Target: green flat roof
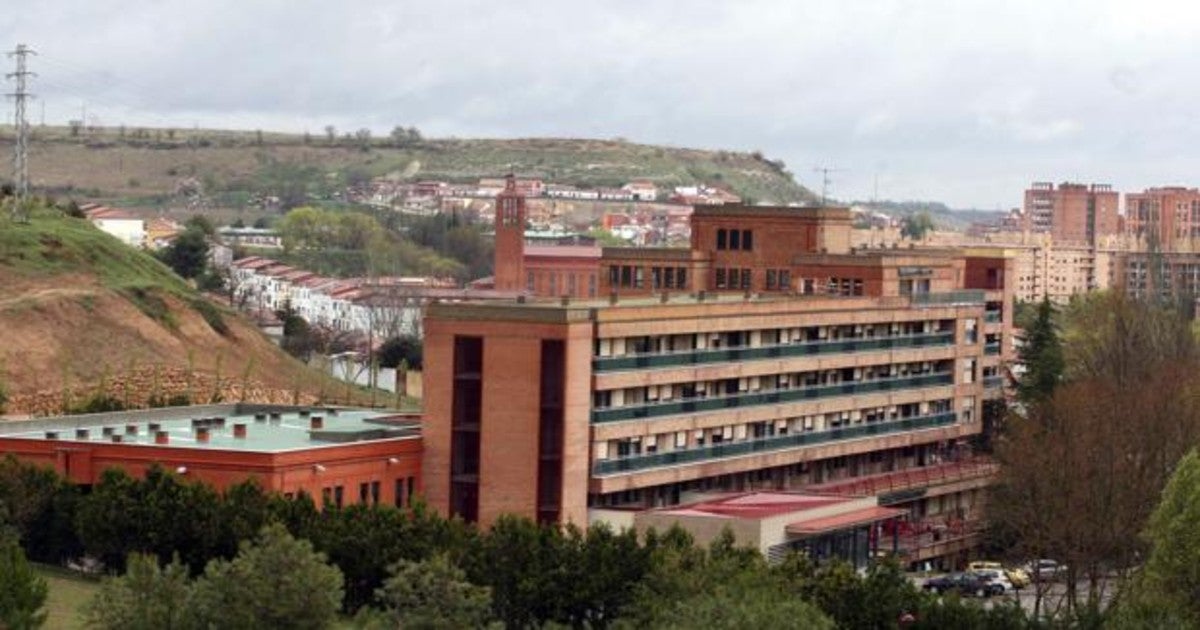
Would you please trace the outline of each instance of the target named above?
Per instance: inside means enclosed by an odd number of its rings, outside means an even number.
[[[419,436],[419,421],[411,416],[389,411],[346,408],[318,408],[236,405],[206,405],[155,410],[69,416],[39,420],[17,421],[0,424],[0,439],[54,440],[65,444],[80,443],[114,443],[114,436],[120,436],[120,444],[269,453],[283,452],[352,443]],[[156,444],[151,424],[168,434],[168,445]],[[234,437],[234,424],[246,424],[246,437]],[[197,440],[199,427],[206,427],[209,435],[208,442]],[[311,429],[312,417],[322,417],[322,429]],[[86,430],[87,436],[76,436],[79,430]],[[128,431],[131,426],[136,428],[136,434]],[[48,432],[56,433],[57,437],[48,437]]]

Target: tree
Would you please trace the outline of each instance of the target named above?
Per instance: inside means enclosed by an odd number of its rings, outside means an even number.
[[[911,240],[919,240],[924,239],[927,233],[935,229],[935,225],[928,211],[923,210],[905,218],[901,230],[901,235]]]
[[[327,563],[324,555],[313,550],[311,543],[293,538],[281,524],[274,524],[263,528],[255,542],[244,542],[238,556],[231,561],[218,559],[209,563],[204,573],[193,585],[191,612],[201,627],[232,628],[237,629],[268,628],[316,629],[329,627],[336,618],[342,599],[342,573]]]
[[[203,231],[190,226],[182,232],[171,244],[162,250],[160,256],[163,262],[169,266],[180,276],[186,278],[195,278],[205,271],[208,263],[209,245],[207,237]]]
[[[85,605],[83,613],[88,626],[102,630],[176,630],[193,627],[191,615],[188,609],[191,586],[187,568],[176,559],[162,567],[154,555],[131,554],[126,563],[127,569],[125,575],[105,579],[96,595]]]
[[[326,125],[324,128],[328,144],[332,145],[335,143],[337,136],[337,131],[335,126],[331,125]]]
[[[387,339],[380,347],[378,355],[378,362],[381,367],[396,368],[403,362],[412,370],[421,370],[423,363],[423,351],[421,339],[411,336],[401,336]]]
[[[1055,310],[1048,298],[1043,298],[1037,309],[1037,314],[1031,326],[1024,331],[1023,344],[1019,350],[1019,359],[1025,370],[1017,385],[1017,396],[1027,404],[1032,404],[1044,401],[1050,397],[1062,378],[1064,370],[1063,354],[1055,324]]]
[[[1200,623],[1200,600],[1196,595],[1200,590],[1200,531],[1195,526],[1200,518],[1200,454],[1194,449],[1181,460],[1149,522],[1145,535],[1152,547],[1142,572],[1121,596],[1117,608],[1116,627],[1197,627]]]
[[[467,581],[464,572],[449,561],[445,555],[438,555],[424,561],[401,560],[390,568],[391,575],[377,593],[378,597],[402,628],[435,630],[440,629],[475,628],[484,627],[491,618],[491,596],[488,588],[474,585]]]
[[[24,553],[17,542],[13,537],[0,534],[0,627],[13,630],[26,630],[41,627],[47,617],[44,608],[48,591],[47,583],[32,568],[27,561]]]

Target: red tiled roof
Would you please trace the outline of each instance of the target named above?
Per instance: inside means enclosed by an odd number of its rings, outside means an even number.
[[[858,525],[862,525],[900,516],[906,514],[908,510],[875,506],[831,516],[792,523],[788,524],[786,528],[787,533],[795,535],[813,535],[837,530]]]

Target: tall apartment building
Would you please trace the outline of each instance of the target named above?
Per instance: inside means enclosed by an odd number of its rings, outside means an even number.
[[[1124,221],[1125,232],[1148,246],[1152,237],[1155,247],[1162,251],[1194,251],[1192,243],[1200,238],[1200,190],[1194,188],[1174,187],[1157,187],[1147,189],[1140,193],[1127,193]]]
[[[879,505],[905,513],[904,531],[914,537],[904,557],[911,563],[958,552],[975,542],[968,524],[976,522],[991,468],[967,466],[968,442],[983,432],[986,401],[1002,397],[1002,362],[1011,355],[1012,260],[994,249],[969,252],[849,251],[849,213],[843,209],[728,207],[698,209],[691,250],[606,251],[600,261],[607,299],[521,297],[512,301],[429,306],[425,322],[425,491],[432,507],[486,525],[505,512],[524,515],[546,522],[620,522],[616,515],[688,504],[693,497],[712,492],[852,492],[874,496]],[[796,526],[771,547],[809,545],[822,528]],[[833,519],[862,529],[851,536],[872,537],[868,525],[882,513],[868,510]],[[952,527],[956,536],[920,538]]]
[[[1117,234],[1119,230],[1118,217],[1119,194],[1106,184],[1090,184],[1063,183],[1056,186],[1048,182],[1037,182],[1025,191],[1024,212],[1024,229],[1034,233],[1046,233],[1051,235],[1055,242],[1061,242],[1095,244],[1105,237]]]

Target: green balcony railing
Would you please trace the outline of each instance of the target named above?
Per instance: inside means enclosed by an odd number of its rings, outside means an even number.
[[[953,384],[953,372],[943,372],[910,377],[880,379],[821,386],[812,386],[709,397],[671,400],[634,405],[595,409],[591,413],[591,422],[598,423],[650,418],[677,414],[694,413],[800,401],[849,395],[927,387]]]
[[[850,426],[815,432],[796,433],[737,442],[727,442],[709,446],[597,461],[592,468],[595,475],[609,475],[687,463],[700,462],[789,449],[838,441],[873,437],[910,431],[946,426],[955,423],[955,413],[947,412],[939,414]]]
[[[972,305],[985,303],[985,292],[981,290],[961,290],[957,291],[934,293],[911,293],[911,303],[916,306],[934,306],[968,304]]]
[[[984,377],[983,380],[985,389],[990,389],[1001,388],[1003,385],[1003,377],[999,376],[990,376],[988,377]]]
[[[1000,342],[991,342],[985,344],[985,354],[992,355],[999,354],[1001,350],[1001,346]]]
[[[614,357],[594,357],[593,368],[596,372],[672,367],[689,365],[832,354],[952,345],[954,341],[954,332],[949,331],[927,334],[855,339],[748,347],[692,350],[686,351]]]
[[[990,323],[998,323],[1002,321],[1002,313],[998,311],[987,311],[984,315],[985,322]]]

